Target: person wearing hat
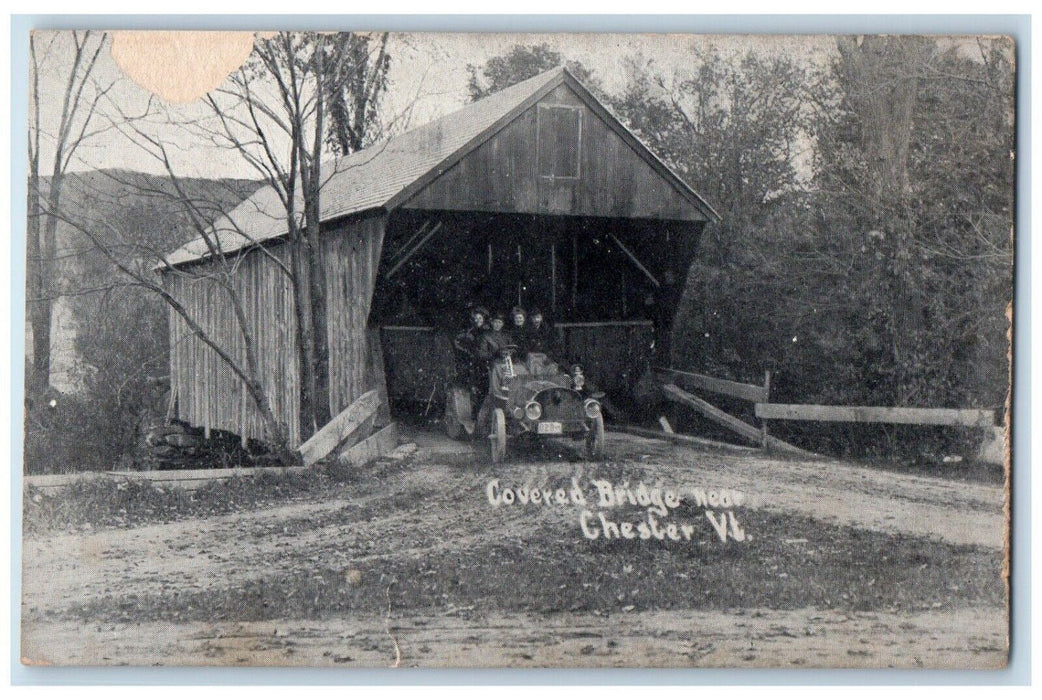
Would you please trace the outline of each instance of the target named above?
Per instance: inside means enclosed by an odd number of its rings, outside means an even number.
[[[526,351],[541,353],[551,356],[557,351],[555,334],[550,324],[544,320],[544,316],[539,309],[535,308],[531,312],[526,328],[525,343]]]
[[[518,348],[518,355],[522,358],[528,351],[528,328],[526,324],[526,314],[524,309],[519,306],[514,306],[510,312],[510,334]]]
[[[470,312],[470,325],[453,339],[453,345],[457,358],[457,377],[460,382],[472,387],[481,388],[484,384],[484,372],[485,366],[480,357],[479,350],[482,336],[489,328],[486,322],[489,317],[489,313],[487,309],[481,306],[473,306]]]
[[[505,316],[500,312],[494,312],[491,318],[491,327],[482,334],[478,347],[478,357],[487,362],[493,360],[506,346],[516,345],[515,340],[510,334],[504,330]]]

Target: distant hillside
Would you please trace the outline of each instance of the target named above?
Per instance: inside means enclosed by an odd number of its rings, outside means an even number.
[[[116,169],[107,169],[66,175],[61,206],[68,216],[90,227],[107,241],[145,246],[166,252],[172,251],[197,234],[192,222],[188,202],[202,220],[210,221],[237,205],[261,185],[256,180],[184,178],[175,184],[169,177]],[[69,252],[80,251],[90,247],[85,238],[71,227],[59,224],[59,248]]]
[[[197,235],[192,212],[202,220],[210,221],[239,203],[259,187],[259,181],[240,179],[213,179],[187,178],[176,184],[168,177],[116,169],[67,174],[63,186],[62,211],[101,239],[120,260],[134,264],[153,264],[153,254],[173,251]],[[118,313],[119,305],[109,304],[113,283],[121,280],[118,270],[76,227],[60,222],[57,235],[58,287],[62,296],[56,303],[52,328],[52,384],[62,391],[74,391],[82,387],[83,376],[95,363],[85,359],[77,341],[82,329],[99,322],[98,313]],[[27,351],[31,329],[27,328]]]

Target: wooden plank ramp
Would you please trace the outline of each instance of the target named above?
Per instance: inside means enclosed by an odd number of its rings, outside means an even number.
[[[968,409],[920,408],[858,406],[839,406],[755,403],[755,416],[765,419],[836,422],[879,423],[976,427],[995,427],[995,412],[991,410]]]
[[[340,464],[350,466],[360,466],[386,455],[393,451],[398,446],[398,432],[396,423],[390,423],[360,442],[341,451],[336,459]]]
[[[354,438],[351,444],[367,436],[372,427],[372,421],[380,403],[378,390],[371,390],[362,395],[304,443],[299,448],[305,466],[309,466],[325,458],[335,450]]]

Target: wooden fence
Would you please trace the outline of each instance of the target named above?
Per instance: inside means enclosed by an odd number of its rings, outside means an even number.
[[[288,467],[242,467],[215,469],[183,470],[125,471],[90,472],[44,475],[30,475],[23,477],[23,485],[47,491],[59,490],[80,481],[88,481],[98,479],[121,479],[151,482],[153,485],[174,486],[189,490],[194,490],[213,482],[238,477],[256,477],[266,474],[281,475],[306,473],[310,468],[303,466],[292,466]]]
[[[755,404],[755,415],[762,419],[838,422],[877,423],[977,427],[994,427],[996,418],[994,410],[929,408],[851,406],[806,405],[798,404],[773,404],[760,402]]]
[[[655,371],[664,395],[667,399],[689,407],[708,419],[732,431],[748,441],[761,447],[802,454],[811,454],[768,434],[767,422],[762,419],[760,428],[749,424],[685,390],[710,392],[761,405],[769,401],[770,385],[770,371],[765,372],[764,385],[756,385],[721,379],[698,373],[658,367]]]
[[[654,368],[665,398],[691,408],[708,419],[765,448],[775,447],[784,450],[799,450],[768,434],[768,420],[785,420],[981,427],[994,427],[997,414],[994,410],[858,406],[837,406],[769,403],[771,373],[766,371],[763,385],[748,384],[670,368]],[[688,391],[700,391],[718,394],[753,403],[755,416],[762,422],[759,428],[728,414]]]
[[[667,398],[692,408],[702,415],[727,428],[753,442],[761,442],[763,438],[762,430],[755,427],[717,408],[711,404],[681,389],[673,384],[664,384],[662,389]]]
[[[768,401],[769,391],[770,372],[765,372],[765,385],[755,385],[720,379],[698,373],[682,371],[668,368],[655,368],[655,372],[668,375],[672,382],[690,389],[701,390],[724,395],[756,403],[764,403]]]

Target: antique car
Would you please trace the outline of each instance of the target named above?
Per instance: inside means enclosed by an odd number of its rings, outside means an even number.
[[[508,441],[528,435],[538,438],[551,437],[565,437],[584,441],[586,457],[591,460],[603,459],[605,443],[605,432],[600,400],[604,394],[597,392],[588,392],[581,367],[575,365],[568,374],[543,353],[529,353],[523,360],[515,358],[516,346],[508,346],[502,350],[489,368],[489,390],[476,417],[472,417],[472,397],[468,390],[459,386],[450,387],[446,403],[445,426],[450,437],[476,436],[491,462],[497,464],[505,458]]]

